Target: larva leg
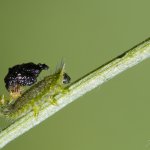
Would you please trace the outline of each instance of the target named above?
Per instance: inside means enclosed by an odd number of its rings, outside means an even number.
[[[38,105],[34,105],[32,109],[33,109],[34,115],[36,118],[38,116],[40,108]]]
[[[62,93],[63,94],[67,94],[70,90],[67,88],[63,88]]]
[[[56,91],[53,93],[56,93],[48,97],[48,101],[49,101],[51,105],[58,105],[57,100],[56,101],[55,96],[57,96],[59,94],[65,94],[69,92],[69,89],[67,89],[60,85],[56,85],[58,86],[54,89]]]
[[[49,96],[49,101],[51,105],[59,106],[58,105],[57,101],[54,97],[56,96]]]
[[[55,95],[63,93],[61,94],[65,94],[69,92],[69,89],[65,88],[61,85],[57,85],[57,87],[55,89]]]

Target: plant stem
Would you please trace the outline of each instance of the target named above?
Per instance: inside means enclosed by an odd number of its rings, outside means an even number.
[[[145,41],[139,44],[121,55],[112,60],[100,67],[89,73],[77,81],[72,84],[68,87],[69,91],[68,92],[64,94],[60,94],[56,96],[57,104],[59,105],[44,105],[42,109],[39,112],[38,116],[36,118],[33,113],[34,112],[30,112],[18,120],[13,123],[8,127],[3,130],[0,134],[0,148],[4,147],[5,145],[16,138],[43,121],[47,118],[51,116],[61,109],[81,96],[107,81],[120,73],[137,64],[141,62],[145,59],[149,57],[150,57],[150,38]]]

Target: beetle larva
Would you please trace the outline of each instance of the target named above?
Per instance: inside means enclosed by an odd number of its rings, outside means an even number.
[[[0,110],[0,114],[5,117],[15,119],[19,118],[23,116],[29,112],[33,110],[36,116],[37,113],[38,115],[38,108],[42,108],[40,107],[44,104],[47,99],[49,99],[53,100],[56,95],[61,93],[65,91],[65,85],[69,83],[71,79],[68,74],[64,72],[64,70],[65,68],[63,64],[62,67],[55,72],[54,74],[47,76],[42,80],[35,84],[30,88],[24,92],[21,96],[11,103],[12,102],[6,101],[5,103],[1,104]],[[1,103],[2,101],[4,99],[1,99]]]

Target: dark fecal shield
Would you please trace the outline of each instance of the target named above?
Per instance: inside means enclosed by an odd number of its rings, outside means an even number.
[[[46,64],[42,64],[38,63],[40,64],[28,63],[24,63],[22,64],[13,66],[11,69],[10,67],[7,75],[6,75],[4,79],[5,83],[6,89],[11,92],[17,92],[21,85],[22,86],[30,86],[36,82],[37,80],[38,75],[39,75],[42,70],[47,70],[49,68]]]

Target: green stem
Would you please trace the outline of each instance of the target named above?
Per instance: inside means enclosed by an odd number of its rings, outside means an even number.
[[[42,109],[40,111],[37,117],[34,117],[34,116],[33,112],[29,112],[23,117],[13,123],[8,127],[3,130],[0,134],[0,148],[4,147],[8,143],[37,125],[43,121],[47,118],[51,116],[61,109],[81,96],[107,81],[120,73],[137,64],[141,62],[145,59],[149,57],[150,57],[150,38],[145,41],[139,44],[121,55],[112,60],[100,67],[89,73],[85,76],[79,80],[75,82],[68,87],[69,91],[64,94],[57,95],[56,97],[57,103],[59,105],[44,105]]]

